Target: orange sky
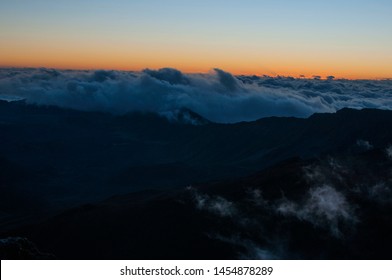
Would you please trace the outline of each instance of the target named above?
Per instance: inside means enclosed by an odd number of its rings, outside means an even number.
[[[392,78],[392,38],[391,34],[392,18],[392,3],[386,1],[379,5],[361,1],[354,6],[346,0],[317,1],[291,1],[285,0],[269,1],[235,0],[215,1],[191,1],[167,0],[166,5],[156,4],[162,2],[153,0],[137,1],[119,1],[87,0],[81,1],[17,0],[3,0],[0,4],[0,67],[47,67],[51,68],[140,70],[146,68],[173,67],[185,72],[207,72],[212,68],[220,68],[233,74],[280,75],[297,77],[303,75],[310,77],[314,75],[356,79],[375,79]]]
[[[230,53],[216,53],[190,49],[166,50],[159,52],[144,50],[123,51],[110,48],[93,49],[59,48],[54,47],[48,48],[42,48],[39,44],[35,47],[31,45],[27,47],[11,45],[7,49],[5,45],[0,46],[0,67],[42,67],[66,69],[107,69],[130,70],[140,70],[146,68],[152,68],[173,67],[185,72],[207,72],[212,68],[220,68],[234,74],[279,75],[296,77],[303,75],[310,77],[314,75],[326,76],[331,75],[341,78],[358,79],[366,78],[373,79],[392,78],[392,65],[381,59],[375,59],[370,62],[362,61],[353,56],[339,59],[335,57],[315,58],[310,55],[306,56],[293,56],[281,54],[258,55],[254,53],[250,53],[236,56]]]

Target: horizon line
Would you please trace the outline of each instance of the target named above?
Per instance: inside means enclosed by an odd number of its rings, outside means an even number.
[[[89,68],[87,67],[77,67],[73,68],[67,67],[59,67],[37,66],[16,66],[0,65],[0,69],[47,69],[63,71],[97,71],[101,70],[108,71],[131,72],[142,72],[147,69],[156,70],[168,68],[177,70],[185,74],[206,74],[210,73],[213,69],[220,69],[233,75],[234,76],[256,76],[261,77],[280,78],[278,77],[285,78],[305,79],[314,80],[328,80],[328,77],[333,77],[334,80],[372,80],[377,81],[388,80],[392,80],[392,77],[380,77],[366,78],[362,77],[352,78],[348,78],[344,76],[335,75],[333,74],[329,75],[325,75],[311,74],[313,75],[298,74],[294,75],[290,74],[289,75],[276,73],[275,75],[260,73],[240,72],[228,71],[219,67],[212,67],[207,71],[185,71],[175,67],[166,66],[164,67],[146,67],[138,69],[124,68],[94,67]]]

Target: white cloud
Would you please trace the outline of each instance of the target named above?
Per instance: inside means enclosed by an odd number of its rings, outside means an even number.
[[[283,215],[288,216],[294,216],[299,219],[307,221],[318,227],[324,228],[328,228],[333,235],[337,237],[341,236],[340,222],[349,223],[355,223],[357,220],[351,207],[347,201],[344,195],[331,186],[325,185],[320,187],[316,187],[309,190],[303,203],[297,203],[286,199],[279,204],[276,210]]]
[[[100,110],[121,114],[131,111],[145,111],[161,113],[187,108],[214,122],[229,122],[248,121],[270,116],[284,116],[307,117],[316,112],[333,112],[344,107],[392,109],[392,81],[370,81],[326,80],[240,76],[236,77],[219,69],[215,69],[207,74],[185,74],[175,69],[165,68],[157,70],[145,70],[141,72],[109,71],[80,71],[41,69],[0,69],[0,98],[7,99],[23,98],[29,103],[54,105],[83,110]]]

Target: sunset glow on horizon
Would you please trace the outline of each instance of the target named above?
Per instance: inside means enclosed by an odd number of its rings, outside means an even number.
[[[285,0],[271,1],[186,1],[174,0],[164,1],[91,1],[5,0],[0,3],[0,67],[41,67],[67,69],[98,69],[137,70],[170,67],[186,72],[207,72],[213,68],[220,68],[235,74],[278,75],[298,77],[302,75],[309,77],[315,75],[354,79],[377,79],[392,78],[392,17],[392,3],[388,1],[289,1]]]

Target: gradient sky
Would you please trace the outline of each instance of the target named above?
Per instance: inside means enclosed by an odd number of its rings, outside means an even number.
[[[268,1],[258,0],[145,0],[141,1],[119,0],[0,0],[0,67],[43,67],[89,69],[113,69],[136,70],[147,68],[174,67],[186,72],[206,72],[215,66],[237,74],[300,75],[332,75],[349,78],[392,78],[392,0],[349,1],[273,0]]]

